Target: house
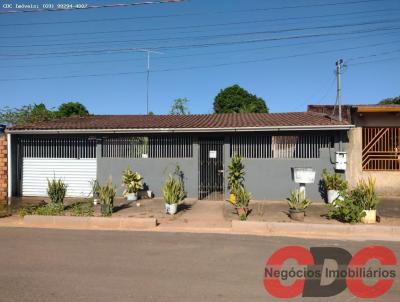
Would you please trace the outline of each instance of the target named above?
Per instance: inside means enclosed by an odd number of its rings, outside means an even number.
[[[243,157],[246,174],[245,185],[255,199],[284,199],[299,185],[293,182],[292,169],[298,167],[310,167],[316,170],[316,182],[307,186],[307,196],[314,200],[321,200],[319,189],[321,172],[325,168],[332,170],[335,165],[335,152],[341,149],[345,150],[348,142],[347,133],[353,126],[347,121],[340,122],[324,114],[312,112],[266,114],[262,113],[212,114],[179,116],[175,115],[93,115],[82,117],[72,117],[8,128],[9,153],[8,188],[9,196],[46,196],[47,180],[54,177],[64,179],[68,185],[67,196],[88,196],[91,190],[90,181],[97,178],[101,184],[111,177],[113,181],[120,189],[122,171],[128,167],[132,168],[143,176],[145,184],[157,196],[161,196],[161,187],[167,176],[179,167],[183,174],[185,189],[189,197],[204,199],[222,199],[229,194],[227,184],[228,166],[232,155],[237,154]]]
[[[359,180],[363,178],[373,177],[376,181],[377,192],[381,195],[392,196],[400,196],[400,105],[344,105],[342,113],[345,120],[356,127],[350,130],[348,136],[349,137],[346,179],[348,180],[350,187],[354,187]],[[334,106],[328,105],[308,105],[308,111],[332,116],[337,113],[337,107],[334,113]]]

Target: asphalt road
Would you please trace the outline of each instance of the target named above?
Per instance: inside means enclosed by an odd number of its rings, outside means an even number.
[[[384,245],[400,253],[400,243],[332,241],[312,239],[308,240],[292,238],[176,233],[93,231],[51,230],[42,229],[0,228],[0,301],[38,301],[42,302],[51,301],[175,301],[281,301],[270,296],[263,287],[264,266],[267,259],[275,250],[286,245],[319,246],[337,246],[346,248],[353,253],[361,248],[373,244]],[[361,301],[346,291],[332,298],[297,298],[286,301]],[[390,292],[375,301],[399,301],[400,293],[398,277]]]

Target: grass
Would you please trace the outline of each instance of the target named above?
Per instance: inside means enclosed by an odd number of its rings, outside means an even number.
[[[70,207],[71,213],[70,211],[71,216],[93,216],[94,214],[94,210],[93,203],[91,202],[77,202],[73,204]]]
[[[64,215],[64,208],[63,204],[62,204],[48,203],[50,204],[40,205],[36,205],[24,207],[21,207],[18,211],[18,215],[22,217],[26,215],[32,215],[53,216],[60,216]]]

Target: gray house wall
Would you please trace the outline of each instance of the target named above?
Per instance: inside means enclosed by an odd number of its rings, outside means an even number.
[[[339,134],[335,132],[333,135],[327,132],[326,135],[333,136],[335,140],[334,148],[322,148],[320,158],[312,159],[275,159],[271,158],[255,159],[243,159],[246,174],[245,177],[245,186],[251,193],[254,199],[265,200],[282,200],[289,196],[290,192],[300,186],[293,181],[292,172],[292,167],[310,167],[316,169],[316,179],[314,184],[307,185],[307,197],[315,201],[322,201],[320,190],[320,181],[323,168],[334,171],[335,151],[339,151]],[[118,187],[118,194],[121,195],[123,190],[121,186],[121,181],[122,171],[128,167],[130,167],[141,174],[147,187],[157,196],[162,196],[162,186],[169,174],[174,172],[176,166],[178,165],[184,174],[184,182],[188,197],[194,198],[198,198],[198,180],[199,176],[198,159],[199,146],[197,142],[200,137],[209,137],[213,135],[202,135],[192,134],[193,138],[193,158],[105,158],[101,156],[101,145],[97,152],[97,172],[100,183],[107,181],[108,177],[112,177],[113,181]],[[230,161],[230,138],[232,134],[224,134],[224,184],[225,196],[229,196],[228,181],[228,168]],[[344,151],[347,145],[347,137],[344,137],[343,144]]]
[[[320,158],[310,159],[283,159],[267,158],[255,159],[251,158],[242,160],[245,170],[245,179],[244,184],[249,192],[251,192],[253,198],[259,200],[284,200],[289,196],[291,191],[299,188],[299,184],[294,182],[292,174],[292,168],[297,167],[307,167],[314,168],[316,172],[315,183],[306,185],[306,190],[307,198],[319,202],[323,202],[324,197],[320,189],[320,185],[322,170],[325,168],[330,171],[334,171],[335,163],[335,152],[339,150],[340,133],[333,133],[334,147],[321,149]],[[230,146],[230,140],[228,135],[225,139],[225,155],[224,160],[225,182],[225,194],[227,198],[229,194],[228,183],[228,167],[230,160],[229,154]],[[348,141],[347,135],[342,135],[342,145],[343,151],[347,151]],[[345,173],[338,170],[337,172],[345,177]],[[332,133],[325,132],[326,135],[332,136]],[[290,133],[293,135],[296,133]],[[279,134],[284,135],[285,133]]]

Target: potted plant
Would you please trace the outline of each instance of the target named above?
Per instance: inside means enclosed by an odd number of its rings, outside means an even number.
[[[111,178],[110,178],[105,185],[101,186],[100,186],[98,191],[101,204],[101,212],[103,216],[111,216],[112,214],[113,208],[114,198],[116,194],[116,188],[117,187],[113,186]]]
[[[369,177],[367,181],[363,180],[363,179],[359,181],[357,185],[351,192],[351,198],[353,199],[354,203],[359,205],[362,209],[363,214],[361,218],[361,222],[368,224],[375,223],[376,221],[376,210],[378,203],[378,197],[375,188],[375,179]]]
[[[296,190],[291,193],[291,196],[287,199],[289,207],[289,215],[291,219],[298,221],[304,221],[305,211],[307,207],[311,204],[311,201],[307,200],[305,197],[304,191]]]
[[[347,190],[347,181],[343,179],[340,175],[340,174],[334,172],[330,173],[327,169],[324,169],[322,175],[322,180],[325,188],[327,192],[327,199],[328,203],[333,203],[336,199],[340,198],[339,199],[343,200],[343,196],[339,193]]]
[[[134,201],[138,199],[137,193],[138,191],[143,189],[143,184],[142,179],[143,179],[140,174],[134,171],[133,171],[129,168],[127,168],[127,169],[123,171],[122,179],[122,183],[125,188],[125,189],[123,193],[124,197],[126,197],[128,201]]]
[[[240,220],[246,220],[249,212],[249,208],[248,208],[250,201],[251,197],[250,193],[246,191],[245,187],[241,185],[239,185],[236,190],[235,200],[236,202],[236,209],[239,216]]]
[[[234,154],[231,159],[231,161],[228,167],[228,187],[230,190],[229,202],[236,203],[236,192],[243,184],[245,172],[244,171],[244,166],[242,162],[242,158],[238,155]]]
[[[177,212],[177,207],[178,203],[184,199],[186,195],[184,191],[182,182],[181,181],[176,179],[171,175],[170,174],[162,189],[165,202],[166,213],[173,215]]]

